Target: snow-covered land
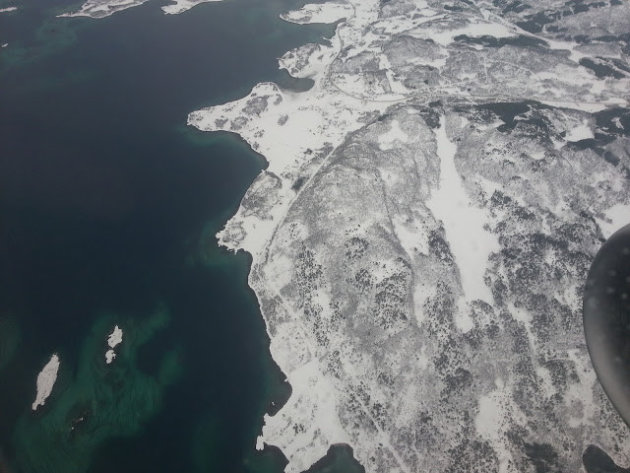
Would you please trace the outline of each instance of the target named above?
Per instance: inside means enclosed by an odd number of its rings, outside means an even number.
[[[89,17],[97,19],[106,17],[123,10],[141,5],[150,0],[87,0],[78,10],[57,15],[60,17]],[[177,14],[182,13],[190,9],[199,4],[208,2],[223,1],[221,0],[173,0],[174,3],[163,6],[162,9],[166,14]]]
[[[19,8],[15,6],[9,6],[11,7],[0,8],[0,13],[7,13],[15,11]]]
[[[37,391],[35,400],[32,404],[32,410],[35,411],[39,406],[43,406],[51,393],[57,378],[58,371],[60,364],[60,360],[58,354],[53,354],[50,359],[38,375],[36,383]]]
[[[106,363],[110,365],[116,356],[115,348],[123,341],[123,332],[121,328],[116,324],[113,330],[108,337],[107,341],[109,348],[105,354]]]
[[[202,3],[222,1],[223,0],[174,0],[174,3],[162,7],[163,11],[168,14],[179,14],[184,12],[192,8],[197,5]]]
[[[141,5],[149,0],[87,0],[78,10],[57,15],[60,17],[89,17],[97,19],[106,17],[123,10]]]
[[[286,21],[298,24],[328,23],[332,23],[351,16],[353,12],[353,7],[350,3],[342,2],[337,3],[329,2],[325,4],[305,4],[300,10],[287,12],[280,17]]]
[[[294,77],[310,77],[315,85],[307,92],[293,93],[270,83],[258,84],[245,98],[190,113],[188,123],[206,131],[224,130],[237,133],[270,162],[245,194],[238,211],[217,237],[228,249],[248,251],[254,257],[249,282],[257,295],[271,341],[271,352],[293,388],[287,404],[274,416],[267,416],[258,446],[277,445],[288,459],[287,473],[305,471],[335,443],[348,443],[368,473],[582,471],[582,454],[595,443],[621,464],[630,463],[630,433],[604,395],[590,365],[581,325],[581,292],[590,263],[611,226],[630,222],[630,146],[628,2],[580,2],[579,9],[559,0],[509,2],[418,0],[335,0],[284,14],[283,19],[297,23],[340,22],[329,44],[307,44],[285,54],[278,63]]]

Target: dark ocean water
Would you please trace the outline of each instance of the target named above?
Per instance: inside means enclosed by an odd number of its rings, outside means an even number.
[[[234,0],[200,5],[181,15],[163,15],[156,0],[100,20],[54,18],[65,5],[62,1],[28,0],[14,13],[0,15],[0,43],[10,43],[0,51],[0,472],[46,473],[117,472],[210,472],[281,471],[282,460],[272,452],[256,454],[253,447],[270,401],[280,402],[288,393],[280,372],[271,359],[263,321],[246,280],[250,264],[247,254],[232,255],[216,247],[214,235],[235,211],[244,192],[265,162],[233,135],[200,133],[185,126],[187,112],[243,96],[257,81],[272,80],[291,85],[277,69],[276,58],[292,47],[330,35],[331,28],[290,25],[276,18],[279,13],[300,5],[294,0]],[[32,413],[36,376],[53,352],[61,357],[59,377],[47,405]],[[124,330],[124,340],[112,365],[105,365],[106,338],[116,323]]]

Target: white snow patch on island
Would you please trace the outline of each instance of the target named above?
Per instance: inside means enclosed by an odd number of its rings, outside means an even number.
[[[292,387],[293,391],[284,409],[274,416],[265,415],[262,435],[257,440],[257,449],[263,447],[266,439],[274,439],[274,444],[288,445],[295,456],[294,463],[299,463],[299,467],[292,466],[292,471],[301,471],[304,465],[312,465],[319,459],[325,456],[330,444],[344,443],[351,444],[351,439],[345,431],[339,420],[337,400],[335,395],[338,391],[334,385],[334,381],[321,375],[321,368],[313,357],[297,366],[287,374],[287,379]],[[287,428],[297,422],[315,434],[315,439],[308,435],[297,435],[293,428]]]
[[[58,17],[89,17],[97,19],[103,18],[111,15],[117,12],[141,5],[149,0],[88,0],[76,11],[58,15]],[[201,3],[210,2],[217,2],[223,0],[174,0],[175,3],[161,7],[165,14],[177,14],[182,13]]]
[[[597,219],[603,235],[607,239],[620,229],[630,223],[630,204],[617,204],[605,211],[605,218],[601,218]]]
[[[6,13],[10,12],[15,11],[19,8],[15,6],[10,6],[12,7],[0,8],[0,13]]]
[[[587,139],[595,138],[593,132],[586,121],[567,132],[565,139],[570,142],[575,142]]]
[[[346,3],[330,3],[322,4],[306,4],[300,9],[295,11],[291,11],[279,16],[285,21],[298,24],[311,24],[315,23],[326,24],[334,23],[349,16],[353,13],[353,6]]]
[[[38,375],[36,384],[37,388],[36,398],[32,405],[32,410],[35,411],[39,406],[43,406],[50,395],[56,381],[60,362],[59,356],[55,353],[51,357],[47,364],[43,367],[42,371]]]
[[[106,17],[123,10],[141,5],[148,0],[88,0],[78,10],[58,15],[58,17],[88,17],[97,19]]]
[[[495,379],[495,389],[487,394],[482,396],[478,400],[478,413],[475,419],[475,429],[480,436],[491,444],[498,457],[498,473],[507,473],[512,471],[513,458],[507,444],[507,436],[505,420],[511,414],[517,418],[521,415],[513,402],[508,384],[501,378]]]
[[[192,8],[197,5],[202,3],[213,2],[219,2],[223,0],[174,0],[174,3],[161,7],[162,10],[167,14],[179,14],[184,12]]]
[[[384,151],[389,150],[395,147],[396,142],[402,142],[404,143],[408,141],[407,135],[403,132],[398,121],[397,120],[393,120],[390,126],[390,131],[379,135],[378,140],[380,149]]]
[[[492,293],[484,281],[484,275],[490,254],[500,249],[497,238],[483,227],[488,218],[485,211],[469,203],[471,199],[467,194],[460,176],[456,168],[454,160],[458,147],[447,138],[444,115],[441,119],[441,126],[436,130],[437,152],[441,162],[439,188],[427,202],[427,206],[436,218],[442,221],[448,242],[460,272],[461,283],[465,301],[470,302],[479,299],[491,304],[493,300]],[[467,331],[475,325],[461,305],[455,322],[461,330]]]
[[[108,338],[108,346],[111,348],[105,353],[106,363],[109,364],[113,361],[116,356],[115,350],[114,350],[116,346],[123,342],[123,333],[122,328],[121,330],[117,324]]]

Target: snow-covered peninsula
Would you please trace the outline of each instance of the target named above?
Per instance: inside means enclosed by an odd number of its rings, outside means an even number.
[[[77,10],[57,15],[60,17],[89,17],[97,19],[109,16],[117,12],[121,11],[144,4],[150,0],[88,0]],[[214,2],[223,0],[173,0],[173,3],[161,7],[165,14],[179,14],[188,10],[201,3]]]
[[[222,246],[251,253],[253,260],[249,282],[257,295],[271,341],[271,353],[293,387],[289,401],[275,416],[267,416],[259,444],[277,445],[288,459],[287,473],[305,471],[335,443],[348,443],[368,473],[414,473],[422,471],[489,471],[519,473],[537,470],[539,464],[555,471],[582,471],[582,454],[594,443],[620,464],[630,464],[630,432],[613,409],[596,380],[582,334],[580,295],[588,267],[604,236],[599,224],[630,204],[630,143],[628,2],[581,2],[579,7],[555,0],[533,2],[406,0],[337,0],[286,13],[282,18],[298,23],[339,22],[334,37],[327,44],[307,44],[286,53],[278,63],[293,76],[313,79],[313,88],[299,94],[270,83],[258,84],[245,98],[190,113],[188,123],[202,130],[236,132],[270,162],[245,195],[239,209],[218,236]]]
[[[123,10],[141,5],[149,0],[88,0],[77,10],[57,15],[60,17],[89,17],[97,19],[106,17]]]

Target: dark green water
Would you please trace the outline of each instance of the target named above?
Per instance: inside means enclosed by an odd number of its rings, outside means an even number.
[[[235,210],[246,189],[265,163],[234,136],[201,133],[184,127],[188,111],[242,96],[259,80],[288,81],[277,69],[276,58],[291,48],[330,33],[330,28],[293,26],[278,19],[277,14],[299,4],[293,0],[234,0],[200,5],[179,16],[163,15],[156,0],[101,20],[53,18],[65,4],[60,0],[21,1],[19,12],[0,15],[0,43],[10,43],[0,54],[0,473],[149,472],[232,472],[279,471],[282,463],[273,453],[256,454],[253,447],[268,405],[286,395],[281,373],[269,356],[267,338],[254,295],[247,286],[248,256],[228,254],[217,247],[213,236]],[[54,351],[62,358],[59,378],[44,408],[31,412],[37,374]],[[116,323],[124,329],[125,337],[113,365],[105,365],[106,337]]]

